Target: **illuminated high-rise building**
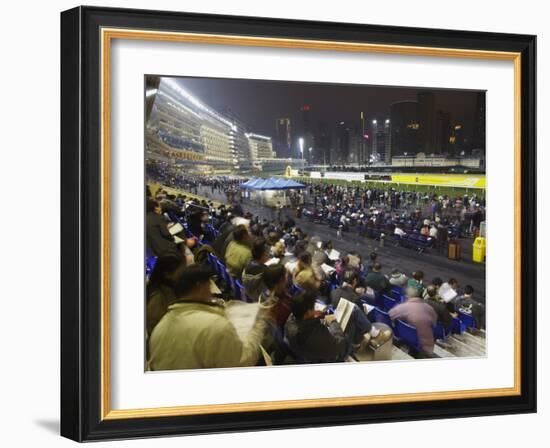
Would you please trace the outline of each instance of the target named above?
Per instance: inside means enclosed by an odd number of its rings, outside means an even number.
[[[290,149],[292,145],[292,133],[291,122],[290,118],[283,117],[276,119],[275,128],[275,133],[277,140],[278,146],[283,151],[281,155],[290,156]]]
[[[419,138],[420,151],[426,153],[426,154],[439,153],[439,148],[436,147],[436,118],[434,94],[433,92],[425,90],[418,93],[418,111],[419,125],[418,140]]]
[[[392,104],[390,108],[391,156],[413,155],[420,151],[419,134],[420,125],[418,105],[418,101],[400,101]]]
[[[473,150],[479,150],[484,153],[486,146],[486,97],[485,92],[479,92],[477,95],[476,100],[473,135],[472,146],[471,144]]]
[[[369,163],[378,163],[389,164],[391,161],[391,119],[386,119],[382,120],[374,119],[371,122],[371,129],[368,134],[371,147],[369,158]]]

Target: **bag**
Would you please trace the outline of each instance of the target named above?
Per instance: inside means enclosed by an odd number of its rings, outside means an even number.
[[[216,255],[213,249],[210,245],[204,244],[194,252],[194,259],[195,263],[200,264],[207,264],[208,262],[208,254],[210,253],[214,255]]]

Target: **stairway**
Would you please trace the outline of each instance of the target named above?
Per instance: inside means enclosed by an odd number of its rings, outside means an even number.
[[[467,331],[461,334],[453,334],[446,341],[438,340],[436,342],[437,349],[436,354],[439,355],[437,352],[442,350],[445,355],[440,357],[482,357],[486,356],[486,349],[485,332],[476,332],[477,334]]]
[[[434,348],[434,355],[438,358],[447,358],[466,357],[470,358],[475,357],[482,357],[486,356],[486,343],[484,330],[469,330],[459,335],[455,334],[448,337],[445,341],[437,339]],[[415,358],[409,354],[408,346],[400,344],[394,340],[394,345],[392,349],[392,360],[408,360]]]

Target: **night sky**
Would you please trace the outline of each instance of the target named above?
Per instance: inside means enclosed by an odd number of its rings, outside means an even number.
[[[317,128],[319,122],[325,122],[330,126],[341,121],[348,122],[352,125],[358,125],[360,112],[364,111],[366,120],[389,118],[389,108],[393,102],[407,100],[416,100],[418,92],[425,89],[397,87],[292,82],[236,79],[194,78],[183,77],[178,80],[184,88],[207,105],[221,112],[228,107],[256,133],[274,136],[276,118],[287,117],[291,119],[293,138],[299,133],[302,121],[300,107],[305,104],[312,106],[310,114],[312,127]],[[442,110],[451,114],[451,120],[463,123],[466,137],[471,139],[477,91],[429,89],[434,92],[435,110]]]

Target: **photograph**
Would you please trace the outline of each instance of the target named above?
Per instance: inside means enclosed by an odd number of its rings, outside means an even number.
[[[486,296],[486,90],[481,90],[247,79],[215,78],[149,74],[144,76],[144,218],[144,370],[155,371],[279,366],[387,361],[416,362],[427,359],[486,358]]]
[[[353,14],[346,17],[285,18],[274,12],[272,17],[183,11],[126,9],[80,6],[61,12],[61,76],[61,242],[60,433],[69,440],[84,441],[288,429],[391,423],[478,417],[505,415],[537,412],[539,337],[537,333],[537,212],[536,92],[536,35],[472,25],[472,30],[409,22],[407,13],[400,22],[392,20],[399,8],[379,22]]]

